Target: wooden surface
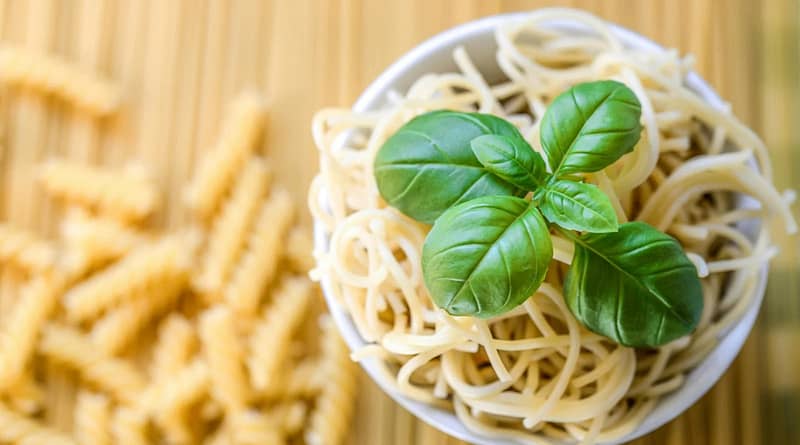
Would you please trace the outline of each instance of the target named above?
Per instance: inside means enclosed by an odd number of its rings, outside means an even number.
[[[147,163],[174,203],[198,153],[209,146],[218,128],[224,104],[243,87],[256,86],[269,98],[271,113],[265,149],[277,165],[277,176],[300,201],[316,168],[316,154],[308,131],[313,111],[325,106],[350,106],[361,90],[393,60],[428,37],[447,28],[484,15],[558,5],[582,7],[639,32],[667,46],[695,54],[697,70],[732,104],[734,112],[763,136],[772,150],[778,186],[800,188],[800,86],[800,10],[797,0],[539,1],[457,0],[286,0],[264,1],[153,0],[108,1],[104,0],[0,0],[0,36],[5,40],[52,52],[94,68],[119,82],[125,91],[126,112],[111,121],[99,122],[32,96],[2,93],[0,122],[6,131],[6,143],[0,145],[0,218],[51,231],[54,208],[30,182],[34,164],[47,156],[59,155],[117,165],[133,157]],[[800,443],[800,274],[797,238],[778,237],[783,253],[773,261],[766,304],[757,326],[733,367],[709,394],[683,416],[634,444],[792,445]],[[388,399],[364,376],[350,444],[460,444],[423,424]],[[179,222],[179,212],[169,211],[159,217],[167,226]]]

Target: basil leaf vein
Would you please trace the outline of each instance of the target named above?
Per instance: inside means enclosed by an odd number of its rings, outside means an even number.
[[[640,123],[641,107],[634,93],[622,83],[608,80],[578,84],[555,98],[542,118],[540,138],[553,174],[558,177],[574,173],[599,171],[611,164],[625,154],[633,150],[640,137],[642,127]]]
[[[525,191],[489,172],[476,158],[470,147],[470,140],[489,133],[521,138],[519,132],[513,125],[495,116],[440,110],[423,114],[409,121],[388,139],[379,150],[374,161],[374,174],[378,190],[387,203],[416,220],[431,224],[443,212],[450,207],[480,196],[498,195],[523,196]]]
[[[501,314],[520,304],[531,295],[543,280],[552,257],[552,245],[547,225],[538,210],[523,199],[509,196],[488,196],[475,199],[451,208],[441,215],[427,236],[422,250],[422,266],[425,284],[435,303],[452,315],[470,315],[486,318]]]
[[[470,145],[479,162],[489,171],[501,178],[523,189],[532,191],[539,187],[545,180],[546,172],[544,161],[539,154],[534,151],[524,139],[517,139],[506,136],[490,134],[478,137],[472,140]]]
[[[696,328],[703,307],[702,288],[694,266],[675,239],[642,222],[632,222],[620,225],[618,232],[601,234],[586,234],[575,238],[575,256],[566,277],[564,291],[568,306],[575,316],[588,328],[621,344],[634,347],[657,347],[690,333]]]
[[[595,185],[566,180],[557,180],[545,188],[540,209],[547,220],[566,229],[596,233],[615,232],[619,226],[615,211],[608,197]]]

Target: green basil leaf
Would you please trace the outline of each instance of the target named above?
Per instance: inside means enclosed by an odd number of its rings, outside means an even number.
[[[601,170],[632,150],[639,140],[642,127],[640,123],[641,105],[633,92],[623,84],[615,81],[598,81],[579,84],[556,97],[550,105],[542,119],[540,137],[541,142],[553,174],[558,177],[572,173],[593,172]]]
[[[702,288],[695,268],[686,256],[680,244],[673,238],[642,222],[633,222],[620,225],[618,232],[603,234],[585,234],[576,238],[574,258],[565,280],[565,298],[570,309],[577,319],[592,331],[608,337],[624,345],[636,347],[656,347],[691,333],[699,321],[703,306]]]
[[[619,226],[615,211],[609,199],[599,188],[594,185],[566,180],[558,180],[544,188],[540,210],[548,221],[567,229],[596,233],[615,232]]]
[[[435,304],[453,315],[470,315],[486,318],[501,314],[524,302],[542,283],[552,257],[552,245],[547,225],[538,210],[523,199],[509,196],[489,196],[475,199],[449,209],[436,221],[423,246],[422,265],[425,284]]]
[[[495,195],[524,195],[524,191],[493,174],[483,167],[470,148],[470,141],[477,137],[488,134],[497,134],[512,137],[522,137],[515,127],[501,118],[489,115],[440,110],[421,115],[408,122],[386,141],[377,153],[374,164],[374,173],[379,191],[387,203],[414,219],[427,223],[433,223],[440,214],[450,207],[477,197]]]
[[[532,191],[540,186],[545,181],[546,171],[544,161],[540,155],[532,149],[530,145],[522,138],[517,139],[506,136],[490,134],[475,138],[470,142],[472,150],[481,164],[489,171],[501,178],[521,188]]]

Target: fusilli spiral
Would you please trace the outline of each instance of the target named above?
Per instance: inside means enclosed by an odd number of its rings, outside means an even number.
[[[276,379],[278,368],[287,355],[293,333],[302,321],[309,304],[312,293],[311,283],[305,278],[289,278],[284,281],[274,297],[272,306],[264,310],[264,314],[256,325],[249,340],[250,352],[247,362],[253,387],[257,390],[264,390]]]
[[[42,387],[31,374],[24,374],[12,385],[5,390],[5,396],[9,401],[9,405],[15,410],[22,413],[32,415],[39,412],[43,407],[45,400],[45,395]]]
[[[186,287],[188,280],[188,274],[184,271],[164,278],[156,285],[142,291],[133,298],[108,313],[95,323],[91,332],[92,340],[107,354],[114,355],[118,353],[133,340],[139,331],[158,314],[168,309],[177,299]]]
[[[114,445],[147,445],[151,443],[147,435],[147,418],[145,414],[133,408],[125,407],[120,407],[115,410],[112,417],[111,426],[112,437]]]
[[[36,235],[26,230],[15,227],[7,223],[0,223],[0,263],[10,263],[27,271],[38,272],[49,268],[54,264],[56,257],[56,249],[48,242],[41,239]]]
[[[158,191],[151,182],[136,175],[64,160],[54,160],[43,164],[39,178],[46,190],[54,196],[69,201],[96,209],[102,213],[114,216],[124,221],[139,220],[151,214],[159,203]]]
[[[74,433],[77,441],[83,445],[111,445],[110,428],[111,414],[110,401],[106,396],[87,391],[83,391],[78,394],[74,416]]]
[[[255,410],[243,410],[234,413],[230,420],[230,426],[233,444],[242,445],[260,445],[264,444],[277,445],[285,444],[286,442],[281,426],[274,420]]]
[[[64,299],[68,317],[74,321],[83,321],[97,316],[104,310],[128,296],[135,295],[167,277],[181,274],[189,270],[193,248],[191,237],[185,234],[166,237],[156,242],[138,248],[116,263],[68,291]]]
[[[202,314],[199,324],[199,330],[209,368],[212,385],[212,396],[223,404],[227,412],[234,412],[243,408],[249,399],[250,390],[244,366],[244,352],[237,336],[231,311],[225,306],[216,306]]]
[[[174,374],[171,378],[155,382],[147,390],[142,402],[143,406],[165,433],[171,443],[189,443],[193,440],[192,431],[188,428],[185,416],[187,408],[200,400],[208,393],[210,381],[208,365],[202,360],[198,359]]]
[[[269,176],[269,170],[265,162],[258,158],[252,158],[245,166],[243,171],[236,184],[230,198],[224,204],[219,216],[214,222],[209,236],[208,247],[196,285],[205,293],[218,294],[241,252],[260,202],[267,191]]]
[[[330,318],[324,318],[322,322],[322,347],[323,361],[319,372],[325,377],[325,383],[320,394],[317,398],[305,436],[308,445],[334,445],[341,444],[349,427],[350,418],[352,414],[352,403],[356,388],[355,365],[350,358],[349,350],[340,337]]]
[[[55,324],[48,324],[43,331],[39,349],[42,354],[52,359],[65,364],[77,370],[85,380],[107,391],[121,401],[131,404],[135,403],[145,386],[145,379],[130,362],[112,357],[97,349],[90,338],[74,328]]]
[[[281,190],[276,190],[262,208],[249,238],[246,251],[242,256],[225,291],[225,299],[234,310],[240,313],[251,315],[257,310],[261,296],[265,288],[275,276],[278,262],[281,243],[292,220],[293,214],[292,202],[288,192]]]
[[[263,101],[259,94],[247,92],[239,96],[232,105],[216,145],[202,160],[192,181],[187,189],[186,200],[189,207],[203,219],[209,219],[216,210],[224,195],[230,187],[236,174],[247,158],[255,149],[265,123],[265,109]]]
[[[40,331],[56,306],[58,299],[63,288],[63,278],[58,275],[47,276],[42,274],[23,288],[21,295],[3,327],[0,339],[0,388],[7,388],[15,384],[23,372],[35,349],[37,338]]]
[[[158,330],[158,339],[154,348],[151,372],[154,381],[160,381],[170,378],[188,363],[194,351],[197,341],[195,330],[190,322],[181,314],[172,314],[162,322]]]
[[[51,55],[41,54],[29,49],[5,46],[0,49],[0,81],[10,85],[25,87],[38,91],[44,94],[53,95],[95,115],[105,115],[113,112],[120,106],[120,94],[115,86],[93,73],[82,70],[73,64]]]
[[[146,241],[146,236],[138,230],[113,219],[89,216],[83,209],[74,208],[68,212],[60,227],[61,235],[75,254],[71,258],[67,258],[75,263],[65,265],[70,270],[78,270],[82,271],[94,268],[106,262],[118,259]]]
[[[56,430],[44,426],[37,422],[17,413],[13,412],[4,405],[0,405],[0,443],[5,443],[31,445],[77,445],[77,443],[69,436]]]
[[[315,261],[312,254],[313,248],[313,241],[309,229],[305,227],[299,226],[292,229],[289,233],[286,249],[286,253],[289,263],[296,272],[303,273],[307,273],[315,266]]]

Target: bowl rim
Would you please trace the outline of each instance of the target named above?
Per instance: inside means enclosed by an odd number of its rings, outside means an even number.
[[[738,355],[757,318],[765,293],[769,265],[765,264],[759,270],[753,300],[743,315],[727,329],[718,335],[718,344],[704,359],[689,372],[689,377],[681,388],[659,399],[656,406],[632,432],[617,440],[599,445],[610,445],[624,443],[654,431],[679,416],[693,405],[715,385]],[[378,76],[363,92],[352,107],[354,111],[370,111],[380,105],[386,94],[403,74],[417,65],[419,61],[439,52],[453,48],[463,41],[485,33],[493,36],[495,29],[499,24],[527,18],[531,12],[516,12],[489,16],[467,22],[434,35],[400,57]],[[479,445],[519,445],[519,441],[512,439],[499,439],[485,436],[469,431],[454,412],[411,399],[395,391],[393,384],[386,379],[392,377],[381,370],[382,364],[373,358],[365,358],[358,362],[377,385],[398,404],[427,424],[458,439]],[[351,351],[355,351],[368,344],[359,334],[351,318],[333,296],[330,281],[323,277],[320,283],[326,303],[336,326]],[[685,84],[716,109],[724,109],[726,105],[710,85],[692,70],[686,75]],[[608,24],[613,33],[627,46],[635,46],[665,52],[663,47],[652,40],[624,27],[598,18]],[[319,221],[314,221],[314,251],[328,251],[330,239]],[[584,27],[572,21],[544,20],[548,25],[576,28]],[[666,401],[670,399],[671,409],[659,409]],[[705,368],[703,373],[696,376],[691,375],[700,368]],[[554,445],[561,442],[547,440]]]

